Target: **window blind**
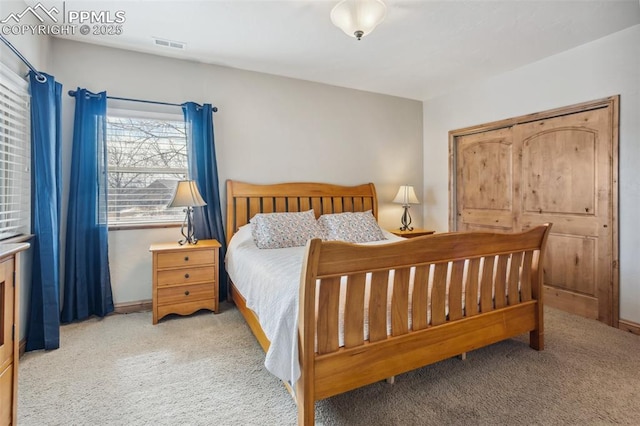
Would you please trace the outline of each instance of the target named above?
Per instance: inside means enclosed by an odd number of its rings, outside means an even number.
[[[21,78],[0,62],[0,240],[23,234],[30,234],[30,200],[31,196],[30,153],[30,100],[27,81]]]

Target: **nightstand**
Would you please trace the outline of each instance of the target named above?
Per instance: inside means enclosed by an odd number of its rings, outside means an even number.
[[[220,243],[215,240],[199,240],[196,245],[172,243],[164,243],[152,244],[149,249],[153,255],[153,285],[152,294],[153,316],[153,324],[157,324],[158,320],[171,313],[183,315],[189,315],[201,309],[208,309],[217,313],[218,309],[219,278],[218,273]]]
[[[414,230],[410,230],[402,231],[398,229],[391,230],[388,232],[390,232],[397,236],[407,238],[412,238],[421,236],[428,235],[435,233],[435,231],[433,230],[428,230],[416,228],[412,229]]]

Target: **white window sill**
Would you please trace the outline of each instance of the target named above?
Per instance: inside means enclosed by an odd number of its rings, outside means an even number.
[[[111,224],[107,227],[109,231],[121,231],[143,229],[166,228],[176,228],[181,226],[183,222],[149,222],[147,223],[143,222],[141,223],[129,223]]]

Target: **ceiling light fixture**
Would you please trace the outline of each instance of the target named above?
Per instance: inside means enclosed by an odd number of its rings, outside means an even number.
[[[384,20],[386,13],[386,7],[382,0],[342,0],[333,8],[330,15],[332,23],[341,29],[348,35],[354,37],[358,40],[373,31],[379,23]]]

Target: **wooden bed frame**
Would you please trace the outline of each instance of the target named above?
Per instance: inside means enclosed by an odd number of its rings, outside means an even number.
[[[390,244],[361,246],[339,242],[326,242],[316,239],[308,242],[301,275],[298,336],[301,376],[296,385],[299,425],[314,425],[315,401],[323,399],[524,333],[530,332],[530,347],[541,351],[544,345],[543,332],[542,277],[539,260],[543,259],[550,223],[519,234],[453,233],[424,236]],[[314,210],[316,214],[371,210],[377,216],[377,199],[373,184],[348,187],[317,183],[295,183],[259,185],[227,181],[227,235],[228,239],[256,213]],[[257,317],[246,305],[244,298],[231,282],[231,296],[265,351],[269,348],[269,341],[260,327]],[[347,276],[347,288],[344,310],[344,347],[339,347],[338,313],[341,277]],[[368,340],[364,339],[364,295],[367,278],[370,282],[368,314]],[[387,288],[391,270],[393,275],[393,290],[391,300],[387,301]],[[410,275],[413,268],[413,297],[409,298]],[[391,305],[391,324],[387,323],[387,304]],[[390,324],[392,332],[386,334]]]

